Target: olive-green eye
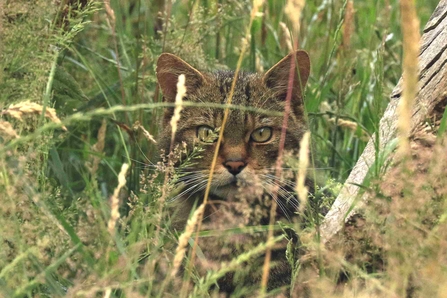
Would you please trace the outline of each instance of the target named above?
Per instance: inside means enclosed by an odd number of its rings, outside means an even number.
[[[205,126],[199,126],[197,129],[197,136],[199,139],[201,141],[205,143],[211,143],[215,142],[217,138],[216,135],[216,134],[212,128],[204,125]]]
[[[271,139],[272,135],[272,128],[268,127],[262,127],[253,131],[253,132],[251,135],[251,139],[255,142],[259,143],[263,143],[268,141]]]

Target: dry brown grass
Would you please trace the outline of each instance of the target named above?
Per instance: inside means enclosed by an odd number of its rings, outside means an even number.
[[[307,204],[308,192],[308,188],[305,186],[306,174],[309,163],[309,156],[310,136],[310,132],[306,132],[303,137],[300,143],[299,160],[297,180],[296,187],[296,192],[300,201],[300,212],[303,212],[305,207]]]
[[[418,59],[420,48],[420,44],[419,21],[416,12],[415,2],[411,0],[400,0],[401,20],[401,24],[403,35],[403,87],[402,96],[400,100],[398,112],[399,112],[398,128],[399,144],[399,154],[408,157],[410,154],[409,134],[410,136],[412,112],[414,100],[418,91],[418,78],[419,70]]]
[[[171,273],[171,277],[174,277],[177,273],[180,267],[185,254],[187,249],[189,239],[194,231],[196,226],[198,223],[198,219],[202,217],[205,208],[205,204],[201,204],[195,211],[192,216],[188,221],[185,228],[185,231],[180,235],[177,248],[175,252],[175,256],[173,261],[173,265]]]
[[[18,135],[10,123],[6,121],[1,121],[0,119],[0,135],[2,135],[6,140],[11,139],[18,138]]]
[[[60,89],[48,90],[50,108],[40,106],[52,61],[49,52],[61,39],[60,32],[52,32],[54,14],[66,1],[0,1],[5,11],[1,16],[1,75],[4,107],[0,131],[3,139],[15,144],[18,137],[26,141],[9,146],[0,157],[1,228],[0,255],[0,296],[137,297],[178,295],[182,280],[178,278],[161,289],[160,283],[184,257],[186,234],[178,244],[162,216],[163,202],[159,201],[163,180],[151,173],[137,185],[140,157],[133,154],[141,148],[144,153],[157,150],[143,146],[154,141],[146,131],[156,132],[156,124],[141,131],[139,142],[131,142],[112,128],[91,131],[90,115],[70,122],[70,133],[39,131],[38,121],[27,121],[27,129],[37,133],[28,136],[18,122],[33,118],[60,123],[59,115],[69,115],[87,102],[61,96]],[[300,24],[298,15],[284,16],[282,4],[264,5],[262,21],[258,10],[251,34],[246,33],[251,1],[211,1],[195,1],[191,8],[188,1],[142,1],[137,8],[123,0],[112,7],[109,1],[104,1],[105,12],[95,14],[93,23],[80,38],[91,46],[88,50],[81,44],[65,38],[63,44],[67,46],[57,64],[74,77],[90,100],[105,87],[105,99],[92,105],[119,104],[120,92],[122,104],[130,108],[137,102],[151,102],[154,88],[153,63],[162,48],[180,52],[204,69],[234,68],[240,49],[240,37],[245,34],[242,45],[251,49],[243,64],[249,69],[253,60],[257,71],[272,64],[278,56],[292,49],[298,37],[294,31],[300,30],[313,61],[312,79],[309,83],[306,99],[309,104],[325,101],[338,109],[326,115],[353,113],[359,124],[333,120],[344,130],[333,126],[332,120],[315,118],[318,154],[324,166],[335,170],[335,180],[345,177],[365,143],[360,139],[351,137],[353,131],[359,133],[359,126],[372,134],[381,110],[366,103],[385,105],[385,95],[400,75],[398,50],[400,46],[398,22],[390,17],[396,12],[396,2],[386,0],[384,6],[366,1],[347,1],[342,28],[337,22],[342,3],[324,1],[318,9],[308,2],[302,15],[304,22]],[[305,255],[296,255],[301,261],[293,296],[336,297],[443,297],[446,292],[446,204],[445,147],[434,145],[436,136],[427,134],[410,137],[410,162],[405,166],[396,162],[389,174],[369,188],[373,200],[365,209],[364,217],[346,228],[338,246],[332,250],[319,247],[317,224],[297,228]],[[223,254],[232,247],[216,248],[214,258],[209,258],[207,271],[189,278],[202,295],[207,295],[213,280],[200,284],[207,277],[218,278],[230,270],[239,270],[249,259],[243,252],[221,265]],[[130,148],[135,165],[129,167],[126,179],[130,190],[142,190],[129,198],[129,214],[119,213],[118,192],[109,206],[107,199],[122,163],[123,153]],[[153,111],[132,111],[127,113],[131,122],[120,112],[113,116],[127,125],[139,120],[141,124],[156,123]],[[247,239],[239,236],[245,232],[250,236],[261,235],[258,231],[222,231],[211,225],[204,228],[218,233],[224,244],[236,238],[245,244]],[[341,44],[359,57],[344,56],[336,61],[327,61],[328,52],[343,50],[336,30],[340,30],[343,40]],[[350,92],[339,92],[338,80],[354,70],[358,70],[344,86]],[[98,154],[93,172],[84,166],[92,162],[92,143]],[[271,244],[263,236],[256,255],[264,253]],[[424,2],[420,10],[427,18],[432,9]],[[77,29],[67,19],[65,34]],[[213,241],[212,237],[200,238],[202,246]],[[290,31],[278,22],[289,22],[294,26]],[[246,210],[249,205],[241,203],[234,208]],[[378,16],[377,21],[367,20],[372,13]],[[326,165],[333,152],[335,163]],[[30,99],[30,103],[12,104],[24,99]],[[173,253],[179,243],[177,263]],[[146,264],[155,264],[153,270],[146,270]],[[181,295],[201,296],[190,291]],[[274,34],[283,38],[277,45]],[[90,21],[88,16],[79,14],[79,18]],[[264,1],[255,1],[255,7],[260,7]],[[311,113],[321,114],[317,107]],[[124,185],[121,172],[119,185]],[[110,231],[117,242],[111,241]],[[258,295],[253,291],[244,295]],[[110,55],[112,59],[98,58]],[[236,6],[237,14],[230,10]]]
[[[118,184],[109,200],[110,202],[110,210],[111,208],[110,217],[107,225],[109,233],[113,235],[115,232],[115,228],[117,220],[120,218],[119,208],[120,204],[120,200],[119,195],[121,190],[126,184],[126,176],[129,165],[125,163],[121,166],[121,170],[118,176]]]
[[[40,115],[43,113],[44,107],[40,104],[29,101],[24,101],[26,102],[21,102],[16,104],[12,104],[6,109],[1,112],[2,115],[6,115],[14,118],[20,121],[24,121],[26,116],[33,115]],[[46,107],[44,116],[50,120],[55,123],[61,123],[61,121],[58,117],[54,108]],[[64,126],[61,128],[66,131],[68,129]]]
[[[180,114],[183,108],[182,104],[183,102],[183,98],[187,95],[187,91],[185,83],[185,79],[186,79],[184,74],[180,74],[178,78],[177,86],[177,93],[175,99],[175,105],[173,117],[171,119],[170,124],[172,128],[171,139],[171,144],[175,143],[174,142],[175,134],[176,134],[178,121],[180,120]]]

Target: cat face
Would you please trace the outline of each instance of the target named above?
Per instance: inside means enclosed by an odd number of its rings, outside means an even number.
[[[201,191],[205,188],[214,154],[218,149],[218,156],[211,185],[211,194],[222,199],[235,196],[241,188],[248,195],[259,195],[266,191],[274,183],[271,179],[277,157],[283,123],[283,116],[289,81],[289,76],[292,60],[296,58],[298,72],[294,73],[294,79],[291,83],[291,110],[288,120],[284,149],[294,151],[299,149],[299,143],[306,128],[303,111],[302,92],[309,76],[310,62],[307,53],[303,51],[288,55],[263,75],[240,72],[237,79],[231,104],[276,112],[276,114],[234,109],[229,112],[220,148],[216,147],[217,134],[222,125],[224,110],[220,108],[204,107],[183,107],[174,140],[173,146],[185,142],[191,150],[195,144],[201,144],[204,150],[200,158],[184,179],[191,193]],[[157,64],[157,77],[165,101],[174,103],[177,90],[176,85],[180,74],[185,74],[186,97],[182,100],[196,103],[212,103],[223,104],[227,103],[234,77],[234,71],[219,71],[211,73],[202,73],[172,54],[161,54]],[[171,128],[170,123],[173,113],[173,108],[166,110],[162,124],[163,128],[159,146],[168,153],[171,146]]]

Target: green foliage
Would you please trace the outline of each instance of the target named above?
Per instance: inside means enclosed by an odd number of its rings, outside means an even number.
[[[2,114],[0,121],[8,121],[20,137],[8,140],[0,130],[0,282],[0,295],[7,297],[110,296],[115,297],[164,296],[165,291],[174,294],[170,282],[178,289],[177,281],[165,279],[171,267],[171,255],[178,243],[158,199],[162,196],[163,176],[155,165],[159,158],[157,147],[133,126],[138,121],[154,137],[158,134],[162,103],[155,76],[155,60],[164,51],[175,53],[200,69],[235,69],[252,5],[250,1],[220,0],[168,1],[111,1],[114,19],[106,14],[103,3],[95,0],[39,1],[14,0],[4,2],[0,26],[0,104],[4,109],[12,104],[29,100],[49,109],[54,108],[68,131],[62,131],[62,125],[31,113],[21,121]],[[294,287],[303,290],[306,260],[297,258],[306,249],[312,250],[308,259],[316,259],[320,275],[309,283],[309,293],[335,292],[340,278],[329,273],[340,269],[375,285],[380,282],[369,270],[371,263],[343,261],[317,247],[321,209],[327,209],[340,185],[346,178],[366,145],[368,138],[376,133],[390,93],[401,75],[401,37],[397,1],[355,1],[351,32],[346,27],[347,1],[307,1],[304,8],[298,44],[309,52],[312,62],[312,72],[305,99],[315,151],[315,168],[317,175],[332,178],[316,195],[318,203],[304,214],[305,221],[290,226],[301,235],[303,246],[296,251],[290,246],[287,251],[287,260],[293,266]],[[284,12],[285,1],[267,0],[253,23],[247,52],[242,68],[249,71],[267,69],[288,53],[287,43],[288,33],[283,31],[281,23],[289,24]],[[206,295],[217,279],[264,250],[268,243],[262,244],[230,261],[228,267],[209,271],[206,276],[195,276],[197,284],[189,293],[199,296]],[[107,224],[111,217],[108,199],[116,186],[119,169],[123,163],[131,163],[126,186],[120,198],[121,207],[117,230],[108,231]],[[438,1],[418,1],[421,24],[425,24]],[[442,250],[429,244],[437,238],[431,230],[422,249],[412,253],[433,255]],[[442,223],[446,217],[443,211],[414,223]],[[384,233],[389,241],[397,227],[391,225]],[[371,169],[373,178],[380,177],[380,164]],[[375,290],[383,295],[394,290],[376,286]],[[191,164],[199,150],[192,153],[185,162]],[[439,210],[446,207],[440,198],[435,204]],[[249,228],[227,233],[258,232]],[[445,130],[447,120],[444,114],[441,131]],[[104,118],[106,132],[99,132]],[[355,284],[346,291],[355,294]],[[425,202],[425,208],[432,211],[433,206]],[[343,127],[341,120],[352,123]],[[371,251],[363,251],[357,255],[366,255]],[[402,252],[390,250],[395,256]],[[377,222],[384,218],[376,214]]]

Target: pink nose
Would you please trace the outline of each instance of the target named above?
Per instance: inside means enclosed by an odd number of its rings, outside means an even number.
[[[246,164],[244,161],[238,160],[229,160],[225,162],[224,165],[231,174],[236,175],[238,174],[245,168]]]

